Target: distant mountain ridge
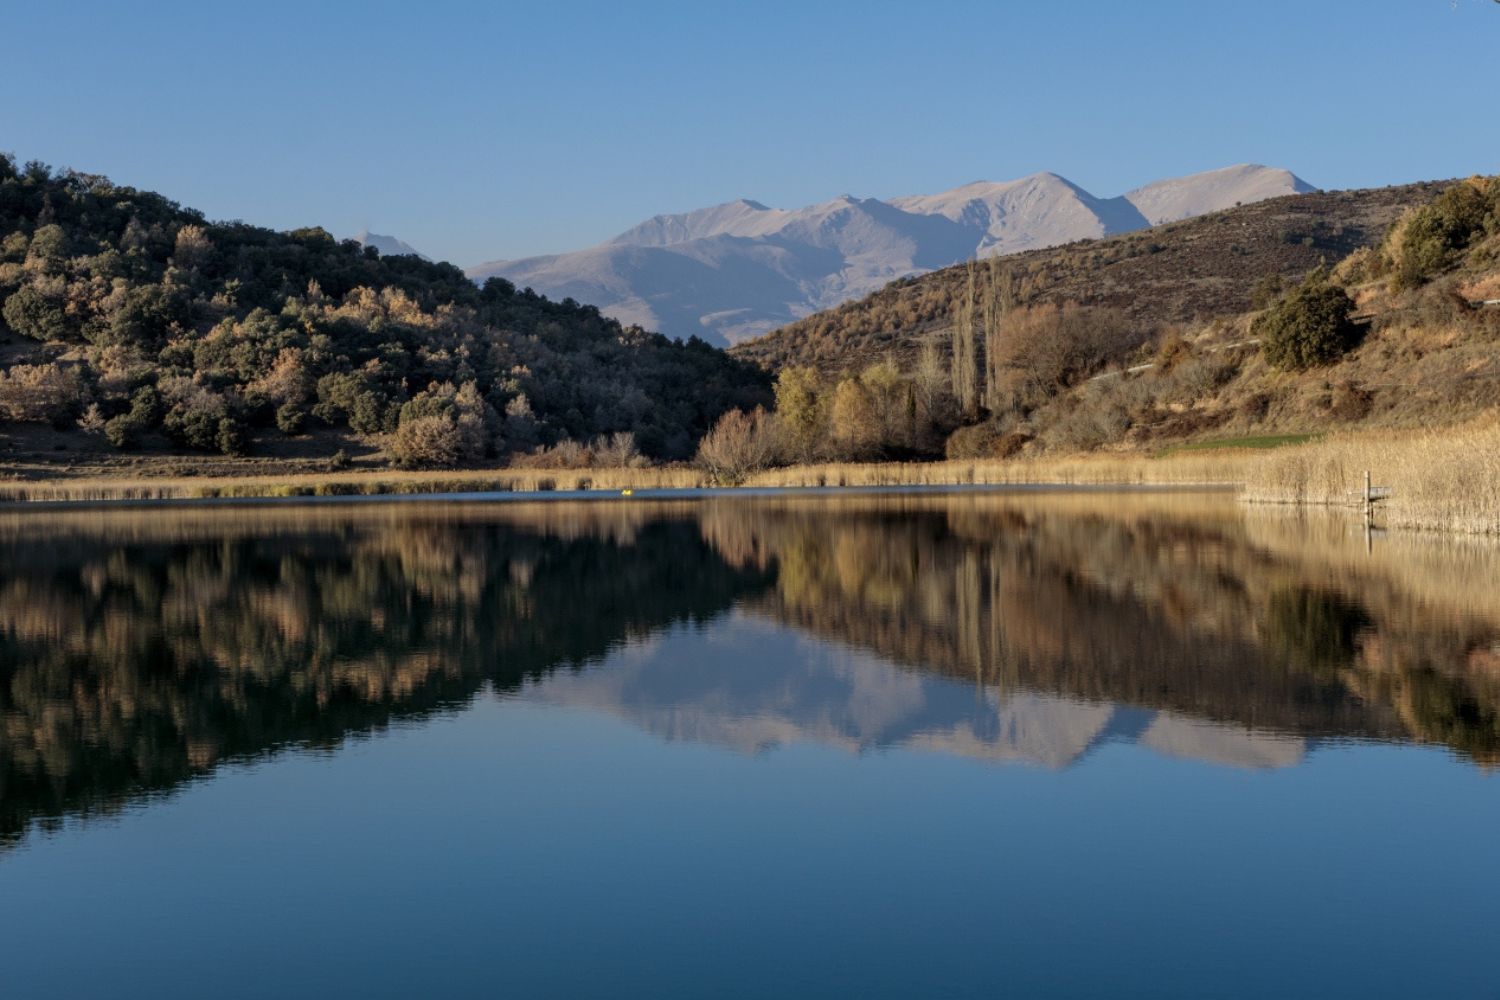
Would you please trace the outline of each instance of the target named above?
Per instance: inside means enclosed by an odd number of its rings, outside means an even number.
[[[935,270],[972,257],[1012,253],[1120,233],[1264,199],[1316,190],[1287,170],[1247,164],[1152,183],[1115,198],[1099,198],[1055,173],[1040,173],[1007,182],[976,182],[944,192],[883,200],[846,195],[797,210],[778,209],[745,198],[685,213],[658,215],[597,246],[576,252],[480,264],[467,271],[477,281],[496,275],[554,298],[570,298],[597,306],[614,318],[678,337],[697,335],[717,344],[736,343],[878,289],[894,279]]]
[[[417,257],[423,260],[431,260],[426,256],[405,242],[393,236],[371,233],[367,228],[350,238],[364,246],[376,248],[382,256],[395,256],[408,255]]]

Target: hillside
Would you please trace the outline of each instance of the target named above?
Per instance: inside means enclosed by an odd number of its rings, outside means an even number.
[[[1271,199],[1135,232],[1010,255],[1001,261],[1012,273],[1022,305],[1049,302],[1118,309],[1145,326],[1157,327],[1243,312],[1250,307],[1253,289],[1269,275],[1294,280],[1325,261],[1333,263],[1359,248],[1377,244],[1404,209],[1429,201],[1442,186],[1434,182],[1377,189],[1310,193]],[[967,281],[965,268],[957,265],[928,275],[895,281],[871,295],[787,325],[767,335],[734,346],[730,353],[774,371],[789,365],[809,364],[827,372],[856,370],[889,354],[913,355],[921,339],[950,326],[955,305]],[[1153,210],[1170,212],[1171,198],[1142,198]]]
[[[1312,188],[1290,172],[1251,164],[1153,183],[1118,197],[1100,198],[1054,173],[1039,173],[1009,182],[977,182],[937,194],[881,199],[845,195],[798,210],[779,209],[746,198],[685,213],[656,216],[595,247],[569,253],[479,264],[467,272],[478,281],[496,275],[556,298],[568,297],[597,305],[608,316],[680,337],[698,335],[717,343],[735,343],[873,291],[896,278],[927,272],[978,256],[1011,253],[1145,228],[1155,223]]]
[[[700,341],[680,342],[605,318],[592,306],[553,301],[497,278],[477,287],[458,268],[333,238],[320,228],[275,232],[237,222],[216,224],[158,194],[115,185],[105,177],[0,159],[0,457],[68,463],[121,454],[264,454],[299,461],[392,457],[409,465],[484,464],[543,447],[610,436],[612,460],[689,457],[698,439],[723,411],[768,400],[764,375]]]

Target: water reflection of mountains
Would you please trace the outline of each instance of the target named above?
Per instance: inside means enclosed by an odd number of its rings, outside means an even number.
[[[614,712],[658,733],[749,749],[800,738],[860,748],[895,744],[1064,765],[1107,739],[1132,739],[1168,752],[1257,766],[1295,762],[1308,740],[1345,737],[1438,742],[1487,764],[1500,753],[1500,631],[1494,609],[1465,600],[1477,590],[1443,573],[1407,578],[1336,538],[1310,545],[1304,528],[1261,532],[1227,506],[1207,513],[974,497],[850,502],[723,501],[696,505],[528,505],[486,510],[466,507],[10,514],[0,524],[0,837],[174,787],[220,763],[292,745],[320,745],[466,703],[486,684]],[[654,637],[681,637],[734,607],[742,609],[725,628],[763,629],[768,644],[788,625],[803,637],[801,653],[736,663],[706,655],[686,665],[662,656],[615,656],[608,667],[566,672]],[[1470,558],[1463,572],[1482,581],[1492,564]]]

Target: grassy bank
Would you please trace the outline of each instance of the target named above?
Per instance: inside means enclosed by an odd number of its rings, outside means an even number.
[[[1387,526],[1500,535],[1500,413],[1442,430],[1336,433],[1303,443],[1284,442],[1278,447],[1232,441],[1156,455],[1122,452],[1012,460],[973,460],[918,463],[837,463],[768,469],[750,476],[742,485],[756,487],[823,487],[1037,483],[1091,485],[1231,485],[1241,488],[1241,498],[1248,503],[1317,506],[1356,506],[1366,470],[1393,495],[1379,504],[1379,518]],[[505,469],[434,472],[375,470],[205,477],[140,476],[45,479],[0,484],[0,501],[95,501],[128,499],[231,498],[480,492],[523,492],[687,488],[715,485],[706,473],[690,466],[660,468],[559,470]]]
[[[482,492],[549,492],[556,491],[691,488],[709,485],[707,474],[686,466],[657,468],[561,470],[506,469],[429,471],[357,470],[342,472],[302,472],[274,475],[179,477],[169,476],[99,476],[0,483],[0,501],[31,502],[386,495]]]
[[[1391,497],[1378,503],[1380,521],[1389,526],[1488,534],[1500,532],[1500,413],[1465,424],[1436,430],[1336,433],[1299,444],[1283,439],[1275,448],[1262,441],[1177,450],[1154,457],[1134,452],[1004,461],[955,461],[931,463],[839,464],[772,469],[750,478],[750,486],[858,486],[895,484],[1006,483],[1233,485],[1241,487],[1241,499],[1248,503],[1317,506],[1357,506],[1367,469],[1375,485],[1391,488]]]

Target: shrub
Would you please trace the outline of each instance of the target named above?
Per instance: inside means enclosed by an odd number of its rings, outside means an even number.
[[[201,386],[188,386],[170,390],[179,394],[163,419],[163,428],[172,439],[189,447],[205,451],[222,450],[220,429],[222,421],[230,416],[227,401],[221,396]]]
[[[278,407],[275,414],[275,419],[278,429],[289,436],[297,435],[302,431],[305,421],[306,414],[300,406],[291,402],[287,402]]]
[[[625,468],[636,467],[643,463],[636,444],[635,435],[630,432],[618,432],[607,438],[602,436],[595,439],[590,448],[596,466],[608,468]]]
[[[14,421],[62,423],[82,408],[85,392],[83,382],[75,370],[55,364],[39,365],[16,365],[7,371],[0,370],[0,417]]]
[[[104,428],[105,437],[112,446],[120,450],[130,450],[139,444],[140,428],[132,422],[128,414],[123,414],[106,421]]]
[[[29,285],[21,288],[6,299],[3,308],[3,320],[15,332],[40,341],[60,340],[67,332],[68,326],[63,304],[55,298],[48,296]]]
[[[1487,182],[1476,179],[1450,187],[1430,203],[1410,214],[1393,232],[1388,247],[1395,271],[1395,283],[1398,288],[1416,286],[1455,264],[1462,252],[1487,232],[1500,226],[1500,179],[1492,178]]]
[[[1251,307],[1255,310],[1262,310],[1272,306],[1285,290],[1285,284],[1283,278],[1277,274],[1267,274],[1258,281],[1251,292]]]
[[[1032,438],[1030,434],[1013,430],[1005,430],[1002,425],[992,422],[958,428],[948,437],[944,447],[945,457],[949,459],[1006,459],[1016,456]]]
[[[107,420],[101,408],[98,403],[90,403],[77,422],[79,429],[86,433],[98,435],[103,434]]]
[[[143,386],[132,397],[130,410],[109,420],[104,425],[105,436],[114,447],[125,450],[135,447],[139,442],[140,437],[155,426],[160,416],[161,406],[160,397],[155,387]]]
[[[1257,423],[1265,419],[1269,413],[1272,401],[1271,395],[1264,392],[1257,392],[1246,398],[1239,406],[1239,413],[1248,422]]]
[[[1331,415],[1341,420],[1354,421],[1362,419],[1369,414],[1372,406],[1373,394],[1350,381],[1344,381],[1335,386],[1332,392],[1329,405]]]
[[[224,455],[237,456],[245,453],[245,439],[242,427],[233,417],[226,416],[219,419],[215,441],[218,448]]]
[[[431,466],[449,467],[457,464],[461,451],[459,429],[448,416],[430,415],[402,421],[393,436],[390,447],[392,457],[397,464],[406,467]]]
[[[1252,333],[1261,339],[1264,356],[1272,366],[1283,369],[1299,370],[1335,361],[1353,347],[1358,337],[1358,329],[1350,318],[1354,303],[1342,288],[1329,282],[1324,272],[1318,271],[1312,274],[1296,289],[1271,308],[1257,317],[1252,325]]]

